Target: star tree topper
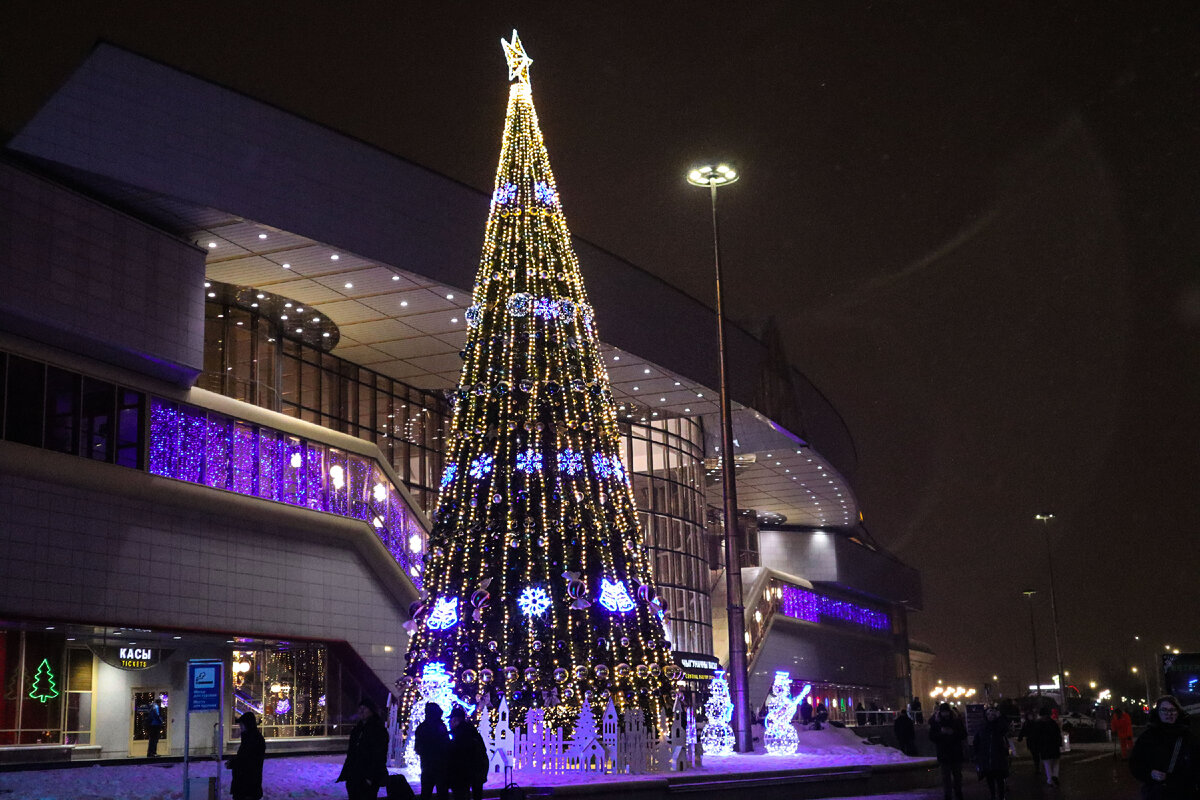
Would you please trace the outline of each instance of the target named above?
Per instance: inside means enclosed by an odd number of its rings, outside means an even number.
[[[528,72],[532,59],[528,57],[524,50],[515,28],[512,33],[511,42],[501,39],[502,46],[504,50],[509,69],[509,80],[518,79],[520,83],[529,84]]]

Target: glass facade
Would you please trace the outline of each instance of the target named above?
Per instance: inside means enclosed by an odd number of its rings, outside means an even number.
[[[437,483],[443,468],[443,433],[449,409],[442,394],[415,388],[335,356],[282,328],[280,324],[257,312],[228,303],[207,302],[206,311],[204,372],[197,383],[199,387],[367,440],[378,446],[421,508],[428,513],[437,501]]]
[[[91,724],[94,663],[92,653],[86,649],[68,645],[66,636],[52,631],[25,631],[14,629],[0,629],[0,685],[5,689],[0,695],[0,745],[89,744],[91,740]]]
[[[326,647],[323,643],[254,650],[234,650],[230,661],[233,699],[230,714],[230,730],[236,730],[236,719],[247,711],[253,711],[260,719],[263,736],[289,738],[331,735],[329,708],[331,704],[327,687],[331,671],[340,672],[336,663],[332,664]],[[344,692],[334,693],[334,705]]]
[[[640,424],[621,422],[623,456],[632,473],[632,484],[641,524],[651,555],[659,591],[667,605],[673,649],[690,652],[712,653],[712,620],[710,598],[711,575],[707,561],[705,517],[703,429],[698,417],[672,417],[657,419],[651,417]]]

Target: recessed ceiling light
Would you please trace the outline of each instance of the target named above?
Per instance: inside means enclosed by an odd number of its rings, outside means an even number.
[[[400,279],[400,277],[395,275],[391,277],[393,281],[399,281]]]
[[[703,394],[701,393],[697,393],[697,397],[699,398],[703,398]]]
[[[259,293],[256,295],[257,299],[265,299],[265,295],[263,293]]]
[[[343,286],[347,289],[349,289],[353,288],[353,284],[349,282],[348,282]]]
[[[323,335],[323,337],[328,338],[332,335],[328,332],[324,332]]]
[[[215,241],[211,241],[207,244],[210,249],[215,248],[217,247],[217,243]]]
[[[264,240],[267,238],[267,234],[265,233],[261,233],[257,235],[260,240]]]
[[[320,321],[320,317],[314,317],[312,321],[314,323],[319,323]]]
[[[340,256],[337,254],[331,254],[330,259],[335,261],[339,260]]]
[[[644,369],[644,374],[650,374],[651,370],[649,368],[645,368],[647,369]]]
[[[291,265],[289,263],[285,263],[281,265],[283,269],[290,269]]]
[[[446,299],[449,300],[453,300],[455,296],[451,293],[447,293],[449,294],[446,294]]]
[[[684,409],[685,413],[690,413],[690,408],[686,408]]]
[[[292,308],[293,304],[290,302],[285,302],[285,308]]]
[[[260,305],[256,302],[250,304],[252,308],[256,308]]]
[[[283,320],[287,320],[289,316],[285,315],[281,315],[280,319]]]
[[[679,386],[682,384],[678,381],[675,381],[674,384],[675,386]]]
[[[295,329],[295,333],[300,334],[304,331],[300,328],[296,328],[298,329]]]
[[[457,319],[459,318],[455,317],[451,319],[451,321],[452,323],[457,324],[459,320]]]
[[[620,357],[618,356],[614,356],[613,359],[613,361],[619,361],[620,359]]]
[[[666,401],[665,397],[661,397],[660,400],[660,402],[664,402]]]
[[[304,309],[301,307],[297,307],[296,310],[299,313],[303,313]]]
[[[209,292],[207,296],[210,298],[214,298],[216,297],[216,293],[214,292]]]
[[[205,288],[209,288],[211,287],[211,283],[206,281],[204,284]]]
[[[638,391],[639,389],[639,387],[638,386],[634,386],[633,389],[633,391]]]
[[[408,302],[406,301],[401,301],[400,306],[402,307],[406,307],[408,306]]]
[[[182,639],[182,637],[177,635],[173,637],[173,639],[178,640]]]

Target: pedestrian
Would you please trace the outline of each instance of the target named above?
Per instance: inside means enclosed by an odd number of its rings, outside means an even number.
[[[987,781],[991,800],[1006,800],[1006,779],[1009,773],[1009,757],[1011,745],[1009,739],[1009,722],[995,706],[986,709],[984,724],[975,735],[973,743],[977,770],[980,778]]]
[[[161,738],[164,728],[164,715],[161,700],[158,696],[153,696],[146,708],[147,714],[147,730],[148,736],[147,757],[157,757],[157,745]]]
[[[918,696],[914,695],[911,699],[908,707],[909,713],[915,724],[920,724],[924,723],[921,702]]]
[[[1041,765],[1039,757],[1034,748],[1034,743],[1030,736],[1033,730],[1036,719],[1036,714],[1030,710],[1025,715],[1017,737],[1017,741],[1024,741],[1031,758],[1033,773],[1035,777],[1041,773]]]
[[[968,735],[963,722],[954,712],[948,703],[942,703],[929,722],[930,738],[936,749],[936,757],[942,773],[945,800],[963,800],[962,777],[962,766],[964,759],[963,745]]]
[[[1059,761],[1063,742],[1062,733],[1057,722],[1052,717],[1052,709],[1048,706],[1041,709],[1037,720],[1032,723],[1028,738],[1028,747],[1042,763],[1047,785],[1059,787]]]
[[[893,725],[899,748],[907,756],[916,756],[915,744],[916,735],[914,722],[905,709],[901,709],[895,719]]]
[[[356,717],[357,721],[351,733],[344,765],[336,781],[345,783],[349,800],[371,800],[376,797],[380,788],[386,785],[388,774],[386,766],[388,733],[379,715],[378,706],[367,696],[360,700]]]
[[[866,726],[868,717],[866,709],[860,701],[856,707],[856,722],[858,726]]]
[[[232,770],[230,792],[233,800],[260,800],[263,796],[262,779],[263,765],[265,757],[265,740],[259,728],[257,719],[253,712],[248,711],[239,717],[237,721],[240,729],[240,742],[236,754],[226,761],[226,768]]]
[[[810,725],[813,717],[813,706],[806,695],[800,706],[800,711],[801,723],[806,727]]]
[[[1200,794],[1200,744],[1189,728],[1185,714],[1177,700],[1172,696],[1168,695],[1158,698],[1151,712],[1149,726],[1136,741],[1130,757],[1130,769],[1133,776],[1143,784],[1143,799],[1148,800],[1192,800]]]
[[[425,718],[416,728],[414,739],[414,748],[421,761],[421,796],[423,800],[429,800],[436,789],[439,798],[448,795],[447,766],[450,737],[446,726],[442,719],[442,709],[437,703],[429,702],[424,706]]]
[[[1133,729],[1131,716],[1122,708],[1118,707],[1114,712],[1110,724],[1112,734],[1119,742],[1122,759],[1128,760],[1133,746]]]
[[[449,778],[454,800],[481,800],[483,785],[486,781],[489,765],[487,750],[481,736],[473,723],[467,719],[465,710],[457,704],[450,713],[451,739],[447,761]]]

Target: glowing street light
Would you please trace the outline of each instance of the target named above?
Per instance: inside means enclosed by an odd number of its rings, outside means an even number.
[[[738,173],[725,163],[697,165],[686,175],[689,184],[708,188],[710,193],[716,297],[720,383],[719,400],[721,419],[721,456],[729,651],[728,675],[734,712],[731,721],[736,752],[753,752],[753,746],[748,686],[748,664],[741,575],[733,433],[730,401],[728,392],[729,372],[725,336],[726,321],[723,306],[717,202],[717,188],[735,183]]]

